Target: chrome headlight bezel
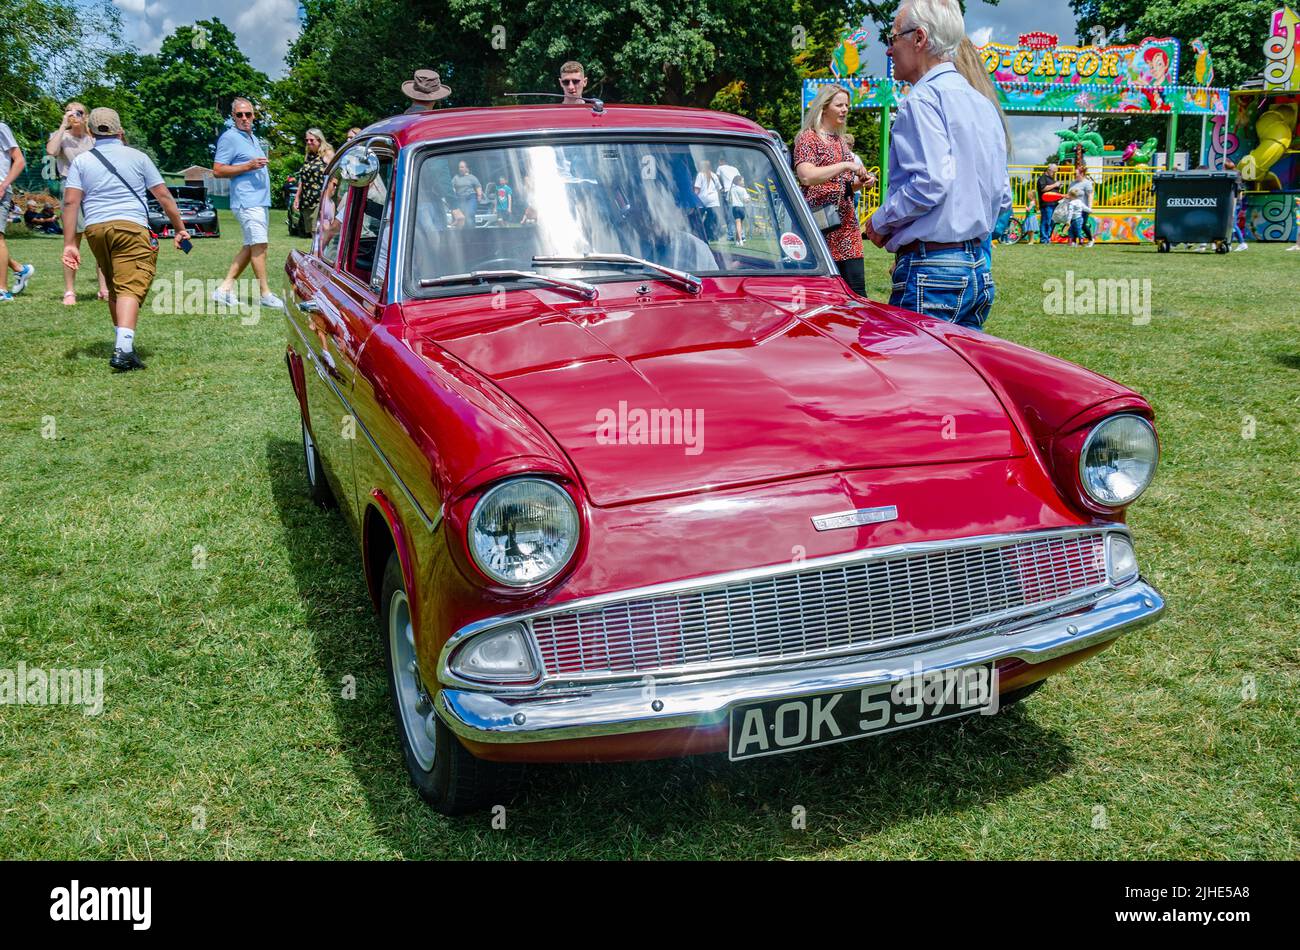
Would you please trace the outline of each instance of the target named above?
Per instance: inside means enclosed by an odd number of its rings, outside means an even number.
[[[465,542],[473,562],[479,571],[493,583],[516,590],[536,588],[553,580],[571,563],[579,547],[582,528],[581,516],[573,497],[558,483],[549,479],[533,476],[522,476],[504,480],[484,492],[475,503],[467,520]],[[553,497],[566,511],[572,530],[571,537],[563,556],[543,574],[521,580],[507,576],[493,569],[485,560],[475,540],[478,523],[487,503],[503,491],[518,488],[525,485],[536,486],[541,492],[554,493]]]
[[[1152,424],[1144,417],[1130,413],[1121,413],[1103,418],[1089,432],[1079,452],[1077,472],[1080,487],[1086,498],[1095,504],[1108,509],[1119,509],[1130,505],[1140,497],[1152,483],[1158,466],[1160,453],[1159,442]],[[1108,426],[1115,424],[1121,420],[1138,422],[1147,433],[1151,441],[1152,454],[1149,472],[1145,481],[1132,496],[1122,500],[1100,497],[1094,492],[1090,483],[1088,468],[1089,453],[1099,436],[1103,434]]]

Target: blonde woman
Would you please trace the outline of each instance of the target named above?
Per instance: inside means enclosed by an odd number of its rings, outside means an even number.
[[[65,178],[72,161],[79,155],[93,148],[96,140],[87,127],[88,110],[82,103],[74,101],[68,103],[60,126],[49,137],[46,148],[47,154],[55,159],[55,170],[60,181]],[[76,271],[64,264],[65,290],[63,300],[64,306],[73,306],[76,302],[74,284]],[[79,207],[75,225],[76,231],[76,247],[80,247],[85,226],[83,213]],[[103,275],[96,266],[96,274],[99,285],[98,299],[106,300],[108,296],[107,286]]]
[[[811,207],[833,206],[840,216],[840,224],[824,234],[837,268],[851,289],[860,296],[866,296],[862,237],[854,204],[854,192],[874,183],[874,178],[855,157],[844,138],[850,98],[849,93],[843,86],[828,84],[820,89],[805,113],[801,131],[795,141],[793,151],[795,170],[806,200]]]
[[[955,67],[959,73],[975,90],[988,99],[995,106],[1006,137],[1008,156],[1012,151],[1012,142],[1007,118],[999,100],[995,86],[990,78],[986,67],[976,48],[969,38],[963,37],[953,61]]]
[[[325,178],[324,173],[335,152],[319,128],[311,128],[305,134],[305,160],[299,175],[299,186],[294,199],[294,210],[299,213],[301,221],[306,223],[306,230],[312,233],[315,229],[318,209]]]

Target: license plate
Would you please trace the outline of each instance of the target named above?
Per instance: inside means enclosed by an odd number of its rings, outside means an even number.
[[[909,728],[982,711],[997,712],[997,675],[992,663],[930,673],[920,673],[895,681],[847,690],[740,705],[730,710],[728,751],[731,761],[767,756]]]

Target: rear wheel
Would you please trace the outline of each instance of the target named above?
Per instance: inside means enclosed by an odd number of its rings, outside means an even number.
[[[319,454],[305,419],[301,419],[301,424],[306,478],[308,483],[308,494],[312,501],[323,508],[334,508],[337,503],[324,474]]]
[[[1157,249],[1159,253],[1168,253],[1170,250],[1170,244],[1168,240],[1160,239]]]
[[[394,551],[386,564],[381,595],[381,625],[385,641],[387,670],[392,703],[407,772],[422,798],[439,812],[448,815],[461,814],[506,801],[522,774],[519,767],[476,759],[461,744],[434,711],[433,700],[422,679],[416,651],[410,604],[398,556]]]

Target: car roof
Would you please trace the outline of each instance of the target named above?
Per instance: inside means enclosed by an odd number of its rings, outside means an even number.
[[[611,131],[646,130],[677,130],[695,132],[724,132],[768,135],[767,131],[753,121],[731,114],[702,109],[651,105],[606,105],[603,112],[594,112],[590,105],[555,104],[454,108],[390,117],[366,128],[362,134],[384,134],[392,136],[400,147],[439,140],[517,132],[606,130]]]

